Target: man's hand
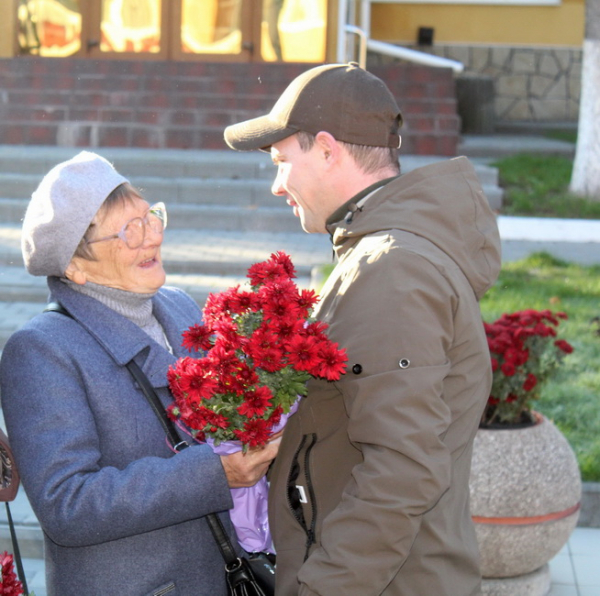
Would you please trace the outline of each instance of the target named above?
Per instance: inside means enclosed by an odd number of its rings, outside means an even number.
[[[230,488],[239,488],[252,486],[265,475],[271,463],[276,456],[279,448],[281,433],[277,433],[264,447],[249,449],[245,454],[241,451],[228,455],[221,455],[221,460]]]

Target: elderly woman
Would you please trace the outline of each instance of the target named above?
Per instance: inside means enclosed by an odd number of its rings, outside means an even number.
[[[216,596],[226,594],[223,561],[204,516],[217,511],[232,539],[234,535],[227,512],[231,505],[230,487],[252,486],[265,472],[276,453],[276,444],[245,455],[216,456],[208,446],[196,444],[175,454],[165,439],[164,429],[125,365],[133,359],[147,376],[166,407],[171,401],[166,374],[170,365],[183,355],[181,333],[202,318],[197,304],[183,291],[166,287],[160,251],[167,217],[163,203],[151,206],[104,158],[87,151],[49,171],[32,197],[23,223],[22,246],[26,267],[31,274],[47,276],[51,300],[60,303],[67,313],[42,312],[12,336],[3,352],[0,366],[2,406],[10,439],[25,491],[44,531],[47,589],[48,596],[143,595]]]

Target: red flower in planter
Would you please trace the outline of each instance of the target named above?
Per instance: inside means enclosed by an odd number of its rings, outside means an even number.
[[[493,373],[493,384],[481,421],[482,426],[498,423],[510,425],[530,421],[531,401],[538,399],[541,387],[559,365],[565,355],[573,352],[573,347],[563,339],[554,340],[559,323],[568,317],[565,313],[553,313],[548,310],[537,311],[531,309],[503,315],[493,323],[484,323],[491,356],[491,366]]]

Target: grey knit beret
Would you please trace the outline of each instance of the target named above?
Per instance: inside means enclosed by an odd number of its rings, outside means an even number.
[[[73,158],[57,165],[45,176],[32,196],[25,215],[22,228],[21,245],[25,266],[30,274],[40,276],[62,276],[69,264],[80,242],[94,217],[105,200],[114,189],[128,180],[119,174],[107,160],[93,152],[83,151]]]

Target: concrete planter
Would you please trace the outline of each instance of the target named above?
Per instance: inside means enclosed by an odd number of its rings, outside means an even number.
[[[582,488],[579,469],[575,455],[567,441],[554,424],[541,415],[537,415],[538,423],[528,428],[495,430],[479,429],[475,439],[472,469],[470,481],[471,509],[481,553],[483,577],[491,580],[484,588],[484,594],[505,594],[496,578],[511,578],[511,583],[518,583],[520,577],[529,582],[532,574],[544,573],[544,567],[566,543],[577,522],[580,506]],[[492,583],[499,589],[490,589]],[[518,589],[510,594],[520,594]],[[531,591],[522,593],[533,595]]]

